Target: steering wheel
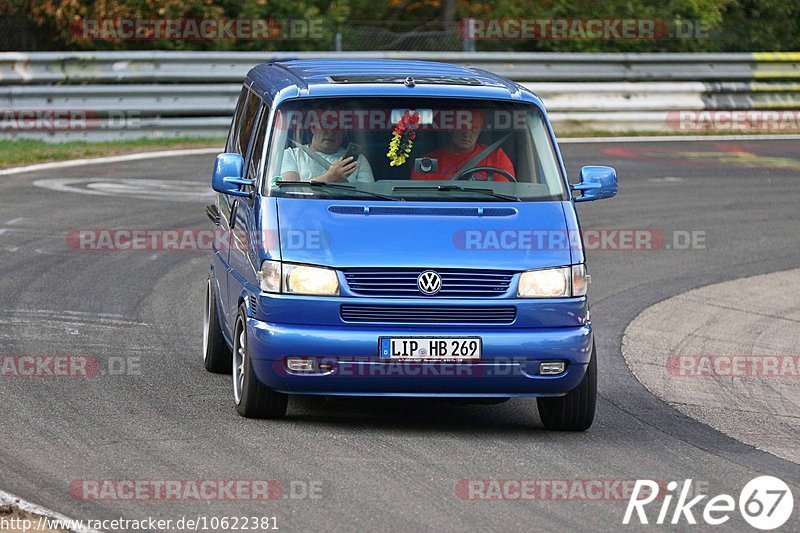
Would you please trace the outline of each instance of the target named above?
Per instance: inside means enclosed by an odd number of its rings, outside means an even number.
[[[457,181],[483,181],[485,180],[475,180],[475,175],[479,172],[489,172],[486,181],[494,181],[494,174],[500,174],[505,177],[510,181],[517,182],[514,176],[505,170],[496,167],[488,166],[479,166],[464,170],[450,180]]]

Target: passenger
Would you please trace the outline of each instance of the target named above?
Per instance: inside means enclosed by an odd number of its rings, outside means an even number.
[[[485,123],[485,114],[479,110],[472,110],[470,120],[451,130],[448,145],[428,153],[424,157],[438,160],[438,172],[422,173],[414,169],[411,176],[411,180],[445,180],[452,179],[457,171],[469,170],[464,166],[471,160],[488,147],[477,142]],[[501,147],[497,147],[479,161],[468,166],[472,168],[483,166],[499,168],[515,176],[512,162]],[[496,172],[493,176],[494,181],[510,181],[508,178]],[[472,179],[477,180],[487,180],[486,173],[476,173]]]
[[[370,164],[363,154],[359,154],[357,160],[352,157],[342,160],[346,150],[341,146],[346,133],[337,127],[333,128],[326,128],[317,123],[311,124],[312,140],[308,145],[300,145],[286,148],[284,152],[281,167],[281,176],[283,180],[289,181],[358,182],[373,182],[374,178]]]

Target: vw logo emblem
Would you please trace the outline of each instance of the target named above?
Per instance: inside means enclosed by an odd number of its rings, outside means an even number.
[[[419,290],[424,294],[429,296],[434,295],[440,291],[442,285],[442,281],[440,276],[436,271],[428,270],[421,273],[418,277],[417,282]]]

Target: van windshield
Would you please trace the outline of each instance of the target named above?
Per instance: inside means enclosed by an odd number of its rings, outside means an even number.
[[[540,110],[532,104],[512,104],[456,99],[348,99],[297,100],[283,105],[276,112],[266,169],[265,193],[271,196],[328,199],[367,199],[379,201],[545,201],[566,199],[564,183],[547,128]]]

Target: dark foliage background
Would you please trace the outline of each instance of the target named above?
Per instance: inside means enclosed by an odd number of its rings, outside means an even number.
[[[499,0],[493,1],[443,0],[340,0],[333,2],[305,0],[0,0],[0,50],[120,50],[137,49],[192,50],[461,50],[599,52],[715,52],[800,50],[800,0]],[[316,21],[323,30],[312,38],[282,39],[280,35],[264,40],[91,40],[79,38],[69,27],[88,19],[117,19],[231,18]],[[507,18],[535,19],[651,18],[692,28],[690,35],[654,40],[595,40],[591,39],[539,40],[481,40],[465,43],[458,23],[466,18]]]

